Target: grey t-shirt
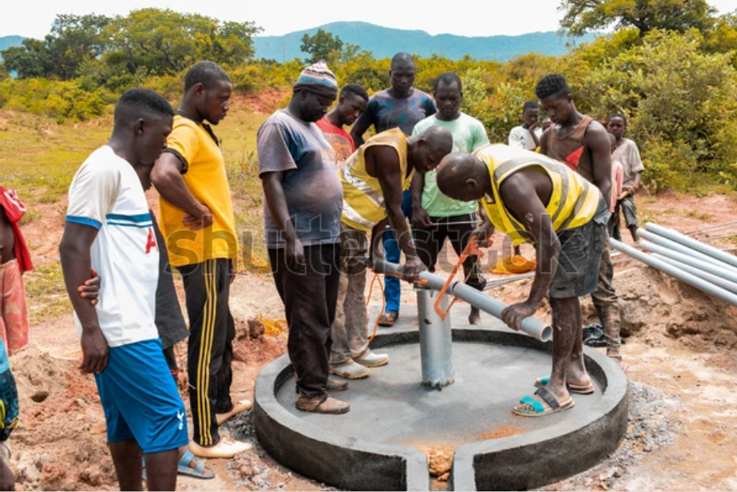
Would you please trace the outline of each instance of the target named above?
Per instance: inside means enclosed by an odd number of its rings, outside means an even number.
[[[316,124],[304,122],[291,115],[287,110],[277,110],[260,128],[257,135],[257,145],[259,164],[259,176],[271,172],[285,172],[283,186],[290,216],[299,239],[304,246],[338,242],[343,199],[342,188],[337,171],[334,151]],[[285,245],[282,235],[265,202],[264,209],[267,248],[280,248]]]
[[[614,151],[612,158],[617,160],[623,165],[623,185],[629,185],[634,181],[636,173],[641,173],[645,169],[641,159],[638,147],[632,140],[625,138],[623,143]]]

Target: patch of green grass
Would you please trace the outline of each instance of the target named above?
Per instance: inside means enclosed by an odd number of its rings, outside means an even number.
[[[75,172],[90,153],[107,141],[111,131],[110,125],[96,124],[74,125],[70,124],[58,125],[46,118],[11,112],[0,111],[0,121],[5,131],[0,132],[0,175],[4,186],[17,189],[20,197],[30,208],[36,203],[54,203],[60,200],[67,191]]]
[[[30,319],[31,324],[35,324],[51,317],[57,316],[66,312],[70,312],[72,308],[67,295],[60,264],[55,262],[49,265],[41,265],[24,275],[24,279]]]
[[[706,212],[701,212],[697,210],[689,210],[684,213],[684,216],[696,219],[707,222],[712,220],[714,217],[714,215]]]

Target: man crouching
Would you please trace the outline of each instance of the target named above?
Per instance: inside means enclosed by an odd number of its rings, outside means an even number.
[[[582,317],[579,297],[596,291],[600,256],[606,242],[607,206],[598,189],[559,162],[526,150],[516,149],[501,144],[484,147],[473,154],[458,153],[447,156],[438,168],[438,186],[443,193],[456,200],[480,200],[486,212],[484,223],[474,233],[478,239],[487,240],[495,228],[511,237],[515,245],[525,242],[534,242],[537,253],[536,275],[528,299],[508,307],[502,314],[503,322],[519,332],[522,319],[534,314],[548,294],[553,314],[554,340],[552,376],[538,379],[535,385],[540,387],[533,396],[526,396],[513,411],[517,416],[538,417],[567,410],[575,405],[570,393],[592,394],[594,387],[584,365],[581,331]]]

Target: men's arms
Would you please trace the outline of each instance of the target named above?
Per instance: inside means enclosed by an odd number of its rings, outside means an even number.
[[[415,229],[426,229],[432,227],[432,223],[429,216],[426,211],[422,206],[422,198],[425,180],[425,174],[415,173],[412,180],[410,189],[412,196],[412,227]]]
[[[384,252],[380,249],[383,245],[383,234],[388,223],[388,218],[385,218],[375,225],[372,230],[371,239],[369,249],[370,264],[373,265],[378,260],[384,260],[385,258]]]
[[[375,124],[375,101],[371,98],[365,110],[354,124],[350,132],[350,134],[354,142],[356,149],[362,146],[365,142],[363,136],[370,127]]]
[[[608,204],[611,196],[611,189],[612,185],[611,180],[612,175],[611,164],[611,143],[608,134],[603,126],[597,122],[592,122],[588,129],[585,138],[585,145],[589,148],[594,178],[594,184],[598,187]]]
[[[277,226],[281,232],[285,242],[285,252],[287,264],[292,268],[305,264],[304,250],[300,240],[298,238],[289,214],[285,193],[283,188],[284,172],[266,172],[261,175],[262,185],[266,201],[272,216]]]
[[[501,199],[507,208],[521,221],[525,228],[533,237],[535,241],[537,260],[536,271],[532,287],[527,300],[508,307],[502,314],[502,320],[509,326],[519,332],[523,319],[534,314],[539,307],[549,291],[556,273],[561,246],[553,227],[552,221],[539,197],[536,187],[551,185],[535,181],[548,178],[538,173],[522,171],[514,174],[503,182],[500,191]]]
[[[478,227],[472,231],[471,238],[477,240],[477,247],[491,247],[489,241],[495,230],[495,228],[485,212],[484,208],[479,203],[478,209],[480,217],[482,221]]]
[[[86,299],[81,297],[78,290],[89,278],[91,267],[91,260],[90,249],[99,231],[94,227],[77,223],[67,222],[60,246],[61,263],[67,292],[74,309],[82,325],[82,336],[81,343],[83,354],[83,361],[80,368],[84,373],[100,373],[107,367],[109,350],[107,342],[100,328],[96,308]]]
[[[151,174],[151,180],[162,198],[174,206],[183,210],[188,215],[183,222],[185,226],[191,226],[191,230],[198,230],[212,225],[213,221],[212,213],[207,206],[197,201],[189,191],[182,177],[183,164],[177,156],[171,153],[164,152],[156,162]]]
[[[417,254],[406,219],[401,209],[402,199],[402,183],[405,177],[401,175],[399,156],[396,150],[387,146],[376,146],[366,149],[367,166],[373,167],[376,171],[383,193],[388,219],[400,247],[407,257],[404,270],[406,280],[412,283],[423,269],[422,264]]]

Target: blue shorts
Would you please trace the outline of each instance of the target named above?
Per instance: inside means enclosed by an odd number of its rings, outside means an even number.
[[[148,454],[177,449],[189,443],[185,407],[165,360],[160,339],[156,339],[110,348],[108,365],[102,373],[95,376],[106,419],[108,442],[113,443],[135,439],[144,453]]]

